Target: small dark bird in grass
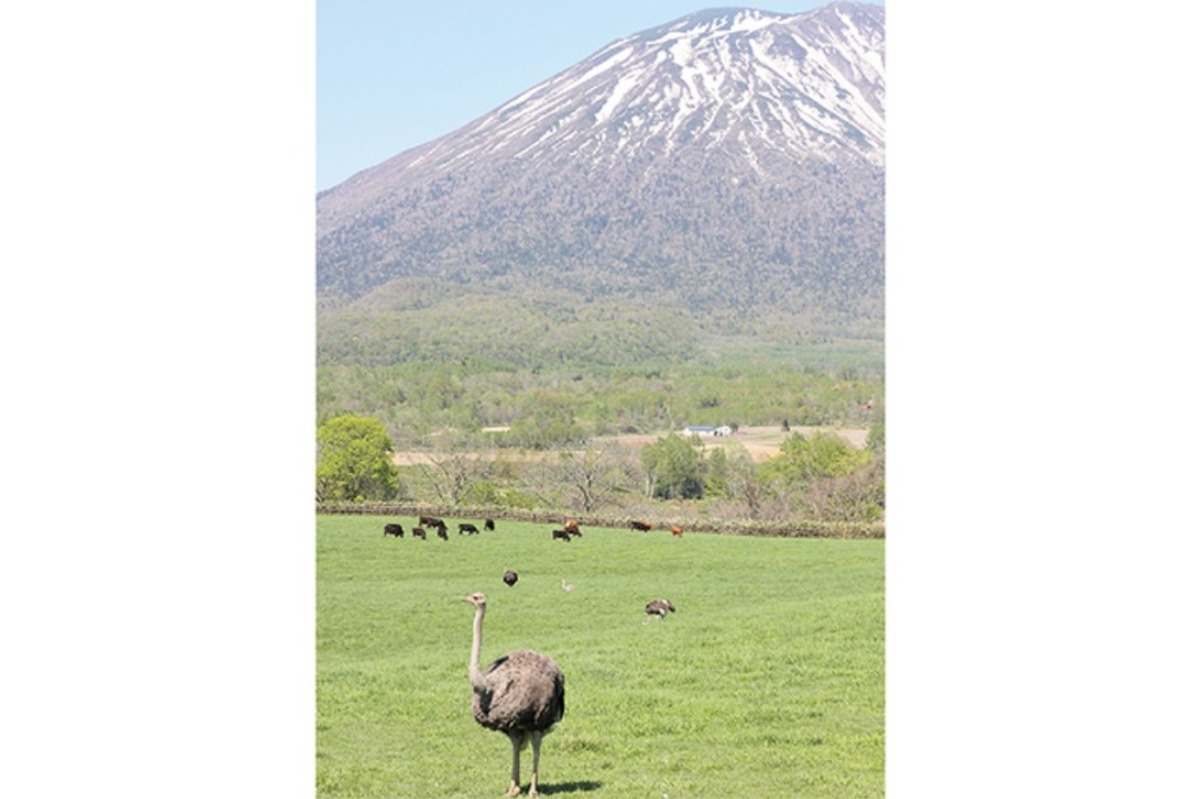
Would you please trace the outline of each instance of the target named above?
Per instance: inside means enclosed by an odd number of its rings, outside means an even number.
[[[676,609],[669,599],[661,598],[650,601],[645,607],[645,611],[648,615],[647,621],[656,616],[661,620],[666,616],[668,612],[673,613]]]
[[[511,587],[517,582],[519,578],[517,573],[511,569],[505,571],[502,578],[504,583],[510,587]]]

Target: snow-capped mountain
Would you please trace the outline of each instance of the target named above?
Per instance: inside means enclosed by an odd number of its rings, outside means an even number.
[[[851,313],[882,314],[885,80],[883,7],[842,1],[800,15],[731,8],[703,11],[615,42],[456,131],[398,155],[318,195],[318,284],[324,304],[352,300],[398,277],[430,276],[470,283],[505,285],[531,280],[592,295],[648,291],[673,292],[693,307],[734,297],[753,302],[784,289],[795,307],[832,300]]]

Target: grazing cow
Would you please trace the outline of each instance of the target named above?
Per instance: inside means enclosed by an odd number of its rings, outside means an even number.
[[[566,542],[570,542],[571,538],[570,534],[566,530],[560,529],[556,529],[552,531],[552,540],[562,540]]]
[[[629,526],[632,530],[644,532],[648,531],[652,529],[652,525],[647,522],[634,520],[636,521],[630,521]]]
[[[579,529],[579,521],[572,519],[568,519],[564,525],[564,529],[569,533],[573,534],[578,533]]]
[[[391,535],[402,539],[404,532],[403,528],[400,524],[390,523],[384,525],[384,537]]]
[[[672,536],[681,538],[683,534],[683,530],[680,526],[676,525],[669,528]]]
[[[411,529],[411,534],[414,539],[418,538],[422,540],[426,540],[426,531],[421,527],[415,527]]]
[[[495,521],[491,518],[486,518],[484,521],[484,529],[488,531],[495,531]]]
[[[458,526],[458,533],[461,535],[465,533],[471,535],[479,534],[479,531],[475,525],[471,523],[460,523]]]
[[[444,520],[435,517],[423,516],[419,516],[419,524],[424,527],[433,527],[444,526]]]
[[[448,541],[448,534],[445,525],[437,527],[436,536],[444,541]]]

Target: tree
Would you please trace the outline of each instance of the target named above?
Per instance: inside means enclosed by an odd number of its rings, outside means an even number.
[[[584,512],[591,512],[610,502],[615,494],[636,485],[626,454],[618,443],[612,442],[605,447],[578,452],[562,451],[556,464],[548,464],[549,476],[556,483],[566,488],[569,495],[569,506]]]
[[[725,447],[716,447],[711,450],[704,464],[704,493],[706,497],[724,497],[729,495],[730,483],[730,460]]]
[[[355,501],[392,499],[396,496],[399,485],[398,471],[391,461],[393,444],[383,423],[375,419],[347,413],[327,420],[319,427],[317,433],[318,454],[317,459],[317,498],[323,501]]]
[[[648,496],[671,499],[677,498],[690,499],[700,498],[703,494],[703,481],[701,475],[701,459],[696,444],[672,432],[665,438],[658,438],[655,443],[642,448],[642,462],[646,472],[646,492]]]
[[[799,434],[792,434],[781,444],[780,453],[763,465],[763,477],[789,484],[807,486],[822,478],[848,475],[870,463],[872,455],[867,451],[858,449],[838,435],[818,431],[809,437]]]
[[[826,478],[816,481],[805,493],[803,502],[814,516],[821,519],[845,521],[877,521],[883,518],[885,503],[885,488],[882,459],[875,458],[870,464],[847,475]]]
[[[740,503],[744,513],[749,519],[759,519],[763,517],[773,497],[770,485],[760,477],[759,470],[743,446],[729,454],[726,465],[727,473],[727,496],[732,500]]]
[[[573,399],[568,395],[540,390],[525,402],[520,418],[514,421],[509,432],[509,438],[518,445],[536,449],[545,449],[581,441],[585,438],[585,432],[575,419]]]
[[[487,479],[491,470],[492,459],[483,452],[478,450],[469,438],[460,436],[439,439],[439,451],[427,455],[428,463],[421,466],[420,470],[436,493],[440,502],[452,506],[458,506],[465,492],[475,483]]]

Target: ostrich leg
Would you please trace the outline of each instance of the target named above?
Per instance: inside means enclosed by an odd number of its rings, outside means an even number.
[[[510,787],[506,794],[509,797],[517,797],[520,793],[520,752],[522,737],[520,734],[512,734],[509,736],[512,744],[513,753],[512,772]]]
[[[543,732],[539,730],[532,731],[532,761],[531,782],[528,796],[532,799],[538,796],[537,784],[540,752]]]

